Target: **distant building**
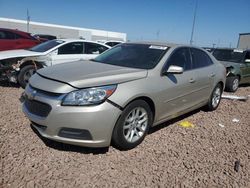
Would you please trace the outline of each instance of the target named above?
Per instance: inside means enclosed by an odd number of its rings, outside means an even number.
[[[241,33],[240,32],[238,41],[238,45],[237,47],[241,49],[250,49],[250,33]]]
[[[30,21],[28,25],[26,20],[21,20],[5,18],[0,18],[0,28],[4,28],[17,29],[23,31],[29,31],[29,33],[36,34],[47,34],[56,36],[58,38],[83,38],[83,39],[96,41],[97,40],[113,40],[126,41],[126,37],[127,37],[126,33],[115,32],[102,30],[91,29],[76,27],[67,26],[59,25],[44,23]]]

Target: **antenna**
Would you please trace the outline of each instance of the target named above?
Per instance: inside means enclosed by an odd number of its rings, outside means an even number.
[[[191,46],[193,43],[193,37],[195,24],[197,11],[198,1],[199,0],[196,0],[195,8],[194,13],[194,15],[193,22],[191,35],[190,44]]]
[[[29,34],[29,25],[30,19],[29,10],[27,8],[27,31]]]

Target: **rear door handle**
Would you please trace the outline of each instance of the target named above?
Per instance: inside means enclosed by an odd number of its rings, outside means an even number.
[[[190,79],[189,80],[190,83],[194,83],[195,81],[196,80],[192,78]]]

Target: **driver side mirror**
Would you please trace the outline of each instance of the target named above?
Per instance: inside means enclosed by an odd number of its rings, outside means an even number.
[[[168,69],[168,70],[163,72],[163,75],[172,74],[182,74],[184,71],[183,67],[172,65],[170,65]]]
[[[245,59],[245,63],[250,63],[250,59]]]

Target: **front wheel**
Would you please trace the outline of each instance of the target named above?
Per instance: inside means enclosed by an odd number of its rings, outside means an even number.
[[[136,100],[131,103],[125,108],[117,122],[113,131],[112,140],[113,145],[119,149],[124,150],[132,149],[133,148],[140,144],[144,139],[153,121],[153,115],[151,110],[148,104],[143,100]]]
[[[222,90],[222,86],[221,84],[217,84],[212,93],[209,99],[209,101],[207,105],[207,109],[210,111],[216,110],[219,105],[221,100]]]
[[[34,74],[36,70],[34,66],[32,65],[26,65],[28,66],[24,66],[20,71],[18,75],[18,82],[22,88],[25,88],[27,84],[30,77]]]

